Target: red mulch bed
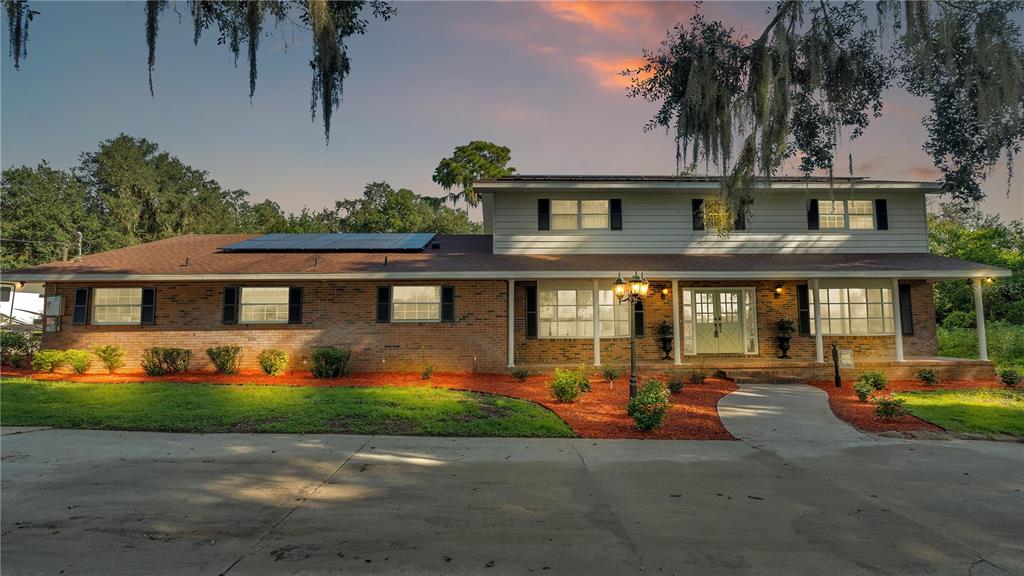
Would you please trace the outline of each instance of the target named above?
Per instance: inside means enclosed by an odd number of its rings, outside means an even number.
[[[831,381],[808,382],[828,393],[830,407],[837,417],[859,429],[869,432],[914,432],[921,431],[942,432],[943,428],[914,416],[908,415],[893,419],[880,419],[874,413],[875,406],[871,401],[863,402],[859,401],[852,388],[853,381],[844,381],[841,388],[837,389]],[[888,382],[886,389],[880,393],[884,396],[891,392],[898,392],[1000,387],[995,380],[946,381],[934,386],[927,386],[916,380],[897,380]]]
[[[518,382],[509,375],[469,373],[434,373],[428,382],[415,373],[358,373],[335,379],[314,379],[309,372],[292,372],[272,378],[260,372],[247,372],[235,375],[197,372],[154,377],[139,373],[94,374],[43,373],[4,367],[3,376],[91,383],[157,382],[208,383],[230,385],[251,384],[264,385],[312,386],[424,386],[499,394],[531,401],[549,408],[565,421],[580,437],[591,438],[620,439],[735,440],[722,424],[717,412],[718,400],[737,388],[730,380],[709,378],[701,385],[687,384],[681,392],[671,395],[671,408],[661,428],[651,431],[638,431],[625,410],[628,399],[628,380],[624,376],[611,385],[595,377],[591,378],[592,392],[584,393],[575,403],[559,403],[552,398],[548,386],[550,374],[533,375],[525,382]]]

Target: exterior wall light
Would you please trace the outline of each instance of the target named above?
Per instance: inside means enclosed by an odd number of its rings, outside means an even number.
[[[783,285],[780,283],[776,283],[775,287],[774,288],[774,298],[779,300],[783,292]]]

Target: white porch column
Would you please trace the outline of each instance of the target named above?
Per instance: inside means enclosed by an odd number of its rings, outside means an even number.
[[[901,305],[900,300],[898,279],[893,278],[891,282],[891,301],[893,310],[896,362],[905,362],[904,355],[902,332]]]
[[[816,358],[816,362],[820,364],[824,364],[823,335],[822,333],[819,291],[818,287],[819,285],[818,279],[811,279],[809,282],[809,296],[812,300],[812,305],[814,313],[815,344]]]
[[[987,345],[983,304],[982,289],[982,278],[973,278],[972,281],[976,316],[976,320],[979,354],[980,360],[988,360]]]
[[[599,294],[600,288],[598,279],[592,279],[593,293],[593,313],[593,348],[594,366],[601,366],[600,335],[599,300]]]
[[[515,368],[514,331],[515,333],[515,306],[514,302],[515,288],[515,280],[508,280],[507,315],[507,346],[508,368]]]
[[[679,309],[681,301],[678,290],[678,280],[672,280],[671,294],[673,327],[674,341],[674,365],[681,365],[681,348],[680,343],[683,335],[680,329],[680,314]]]

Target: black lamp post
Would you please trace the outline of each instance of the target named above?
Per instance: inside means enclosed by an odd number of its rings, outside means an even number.
[[[636,302],[642,301],[647,295],[649,291],[649,283],[646,279],[635,272],[633,276],[628,282],[623,279],[620,272],[613,285],[614,296],[621,302],[629,302],[630,352],[631,356],[629,386],[629,398],[634,398],[637,394],[637,371],[635,326],[636,318]]]

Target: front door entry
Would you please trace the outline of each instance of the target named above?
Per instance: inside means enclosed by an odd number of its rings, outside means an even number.
[[[694,290],[694,318],[696,326],[695,341],[697,353],[743,353],[743,344],[742,291],[727,289],[725,290]]]

